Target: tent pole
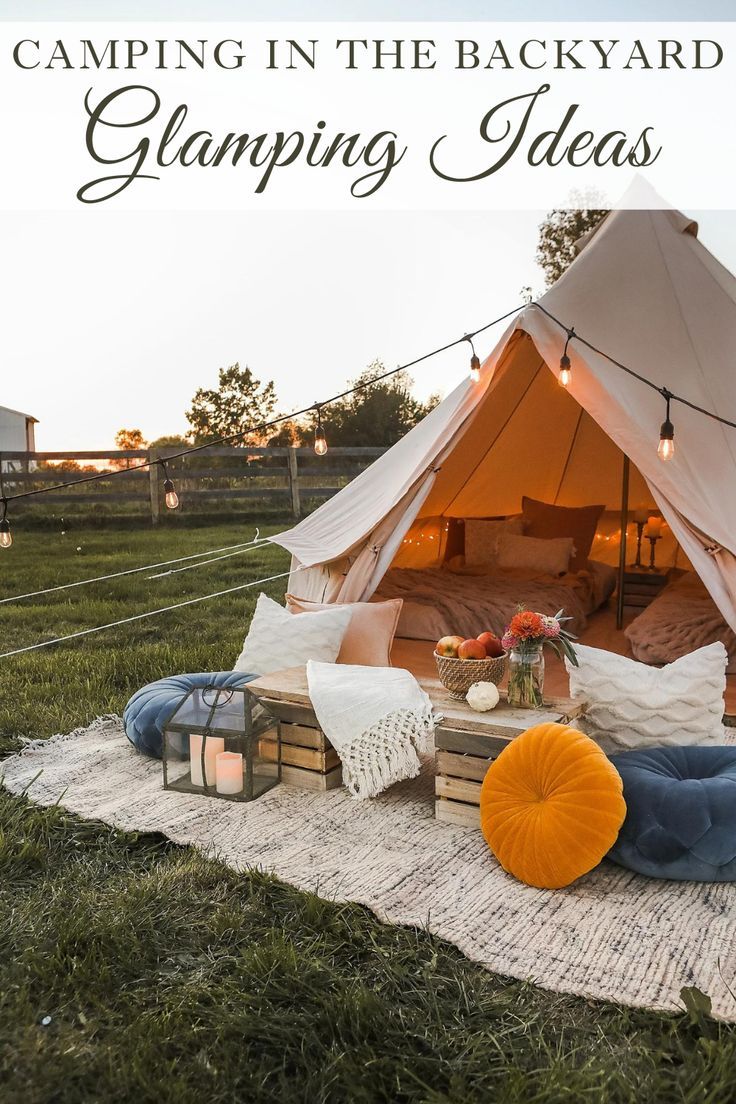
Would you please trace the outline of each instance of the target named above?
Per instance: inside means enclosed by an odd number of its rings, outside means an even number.
[[[621,531],[618,576],[617,611],[616,627],[619,631],[623,625],[624,601],[624,576],[626,565],[627,543],[628,505],[630,462],[628,456],[624,454],[623,458],[621,504]]]

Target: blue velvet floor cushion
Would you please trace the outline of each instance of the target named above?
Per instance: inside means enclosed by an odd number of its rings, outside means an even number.
[[[160,679],[141,688],[131,697],[124,710],[123,720],[126,736],[139,751],[151,757],[162,758],[163,725],[167,722],[175,707],[191,689],[214,685],[226,688],[242,686],[254,679],[255,675],[231,671],[226,672],[181,674]]]
[[[617,841],[607,857],[628,869],[657,878],[711,882],[736,881],[736,746],[660,747],[621,753],[611,757],[623,780],[627,814]]]

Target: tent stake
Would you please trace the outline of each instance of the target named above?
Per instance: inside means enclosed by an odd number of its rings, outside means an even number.
[[[621,530],[618,577],[617,612],[616,626],[619,631],[623,626],[624,602],[624,575],[626,566],[627,544],[628,502],[630,462],[628,456],[624,454],[623,459],[621,505]]]

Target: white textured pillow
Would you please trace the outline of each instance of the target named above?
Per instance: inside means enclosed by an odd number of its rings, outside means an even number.
[[[711,744],[722,744],[725,738],[723,723],[727,654],[724,644],[717,642],[696,650],[661,668],[656,668],[604,650],[576,645],[579,668],[565,661],[570,678],[570,693],[573,698],[587,700],[586,714],[573,724],[595,740],[608,753],[645,747]]]
[[[552,575],[560,575],[568,571],[571,557],[574,549],[574,539],[565,537],[548,539],[520,536],[506,533],[499,536],[498,545],[497,566],[502,569],[521,568]]]
[[[293,614],[264,594],[260,594],[252,620],[240,655],[234,666],[235,671],[264,675],[277,670],[305,664],[310,659],[331,663],[335,662],[352,615],[351,606],[345,605],[309,613]]]
[[[505,533],[509,533],[521,535],[524,531],[522,518],[520,516],[500,520],[478,519],[469,518],[464,521],[465,537],[465,566],[493,565],[496,561],[499,537]]]

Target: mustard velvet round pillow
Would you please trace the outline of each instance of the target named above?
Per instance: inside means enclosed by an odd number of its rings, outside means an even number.
[[[481,827],[488,845],[505,870],[524,883],[540,888],[554,889],[566,886],[595,867],[615,842],[626,813],[621,776],[595,742],[581,732],[561,724],[547,723],[535,726],[514,739],[490,766],[482,783],[480,801]]]

